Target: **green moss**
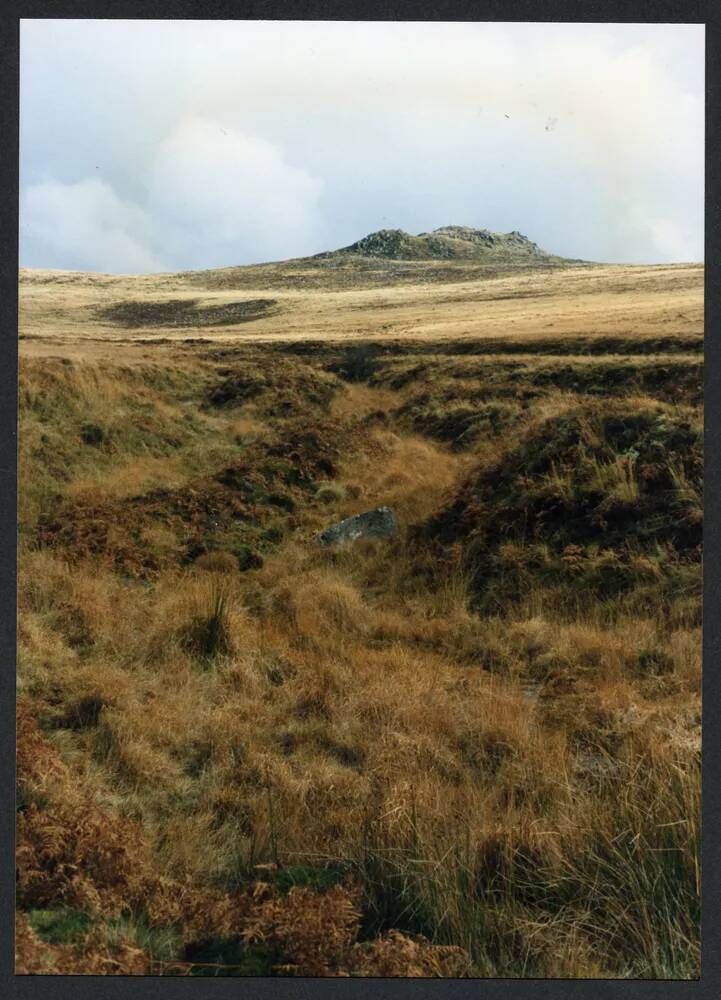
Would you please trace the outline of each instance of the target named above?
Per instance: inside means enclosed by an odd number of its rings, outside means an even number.
[[[75,942],[81,940],[87,935],[94,923],[93,919],[87,912],[68,908],[55,908],[51,909],[33,909],[28,914],[29,923],[43,940],[53,944],[62,944]]]

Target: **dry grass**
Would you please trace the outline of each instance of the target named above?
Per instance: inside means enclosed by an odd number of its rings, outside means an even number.
[[[21,416],[22,496],[19,596],[19,971],[235,975],[257,974],[692,978],[698,974],[698,884],[701,501],[697,359],[677,357],[649,375],[649,359],[629,355],[603,399],[596,391],[610,371],[585,358],[583,377],[544,357],[485,359],[415,353],[382,358],[363,382],[343,382],[332,350],[300,357],[248,347],[226,353],[155,354],[153,363],[24,361]],[[384,502],[393,506],[404,528],[398,540],[323,551],[313,537],[327,522]],[[431,290],[403,288],[392,293],[432,300]],[[645,269],[639,294],[650,293],[657,276]],[[109,283],[114,301],[128,295]]]
[[[81,343],[80,355],[99,353],[110,359],[118,341],[136,340],[175,342],[194,337],[210,344],[285,340],[296,341],[418,340],[432,342],[447,339],[522,339],[617,336],[638,339],[680,334],[703,334],[703,265],[629,266],[578,266],[491,274],[462,262],[414,262],[404,270],[403,262],[374,261],[371,278],[353,265],[345,272],[316,265],[304,270],[292,264],[269,265],[195,274],[133,277],[20,272],[20,332],[28,353],[74,353],[73,344]],[[252,322],[218,328],[198,327],[189,320],[185,329],[159,328],[150,324],[129,331],[100,316],[97,310],[131,299],[140,305],[203,295],[203,307],[223,306],[237,301],[241,287],[244,296],[261,298],[271,288],[275,311]],[[89,343],[92,338],[102,338],[106,345]],[[127,352],[132,356],[148,353],[146,349]]]

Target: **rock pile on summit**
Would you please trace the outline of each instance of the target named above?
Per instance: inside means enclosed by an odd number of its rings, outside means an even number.
[[[528,238],[515,230],[509,233],[500,233],[470,227],[450,225],[439,228],[430,232],[413,235],[399,229],[384,229],[370,234],[334,253],[388,259],[403,260],[517,258],[525,258],[530,261],[550,258],[549,254]]]

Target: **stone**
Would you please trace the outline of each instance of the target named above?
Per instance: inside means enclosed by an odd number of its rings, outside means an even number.
[[[323,546],[344,545],[362,538],[386,539],[396,537],[399,532],[398,522],[392,510],[386,506],[382,506],[353,516],[330,525],[319,534],[318,541]]]

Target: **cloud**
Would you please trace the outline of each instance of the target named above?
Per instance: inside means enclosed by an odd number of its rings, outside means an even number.
[[[322,185],[320,180],[286,162],[280,149],[266,140],[242,133],[217,121],[194,116],[182,120],[159,144],[149,171],[147,210],[156,221],[165,254],[179,267],[220,266],[242,260],[260,261],[300,253],[317,238],[321,227],[317,211]]]
[[[28,186],[21,196],[20,260],[42,262],[39,266],[124,273],[164,270],[161,260],[150,247],[152,222],[138,206],[122,201],[108,184],[95,177],[68,184],[56,181],[48,181]]]
[[[121,198],[110,184],[94,177],[70,184],[52,180],[27,186],[21,201],[21,258],[42,261],[49,266],[133,273],[225,265],[245,261],[260,261],[303,252],[311,239],[318,240],[321,228],[317,214],[317,202],[322,189],[321,182],[287,163],[275,145],[205,119],[193,117],[181,121],[156,147],[146,175],[147,189],[141,205]]]

